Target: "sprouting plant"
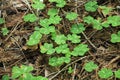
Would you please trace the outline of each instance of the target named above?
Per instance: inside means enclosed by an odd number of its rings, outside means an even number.
[[[73,35],[68,34],[67,36],[67,40],[69,40],[73,43],[78,43],[82,40],[80,40],[80,36],[79,36],[76,34],[71,34]]]
[[[117,34],[112,34],[111,37],[111,42],[113,43],[120,42],[120,32],[119,30]]]
[[[70,52],[68,46],[68,44],[64,44],[60,45],[57,47],[55,49],[57,53],[61,53],[66,54]]]
[[[112,76],[113,74],[112,70],[107,68],[102,68],[98,73],[99,77],[102,78],[106,79]]]
[[[114,72],[115,73],[115,77],[120,79],[120,69]]]
[[[68,69],[68,73],[70,74],[74,72],[72,71],[74,71],[72,67],[70,67]]]
[[[69,20],[73,20],[77,18],[78,16],[78,14],[74,12],[70,12],[66,14],[66,18]]]
[[[62,57],[56,58],[58,57],[53,57],[49,59],[49,65],[54,66],[59,66],[63,64],[64,63],[69,63],[70,62],[70,58],[68,57]]]
[[[40,51],[41,53],[52,54],[55,52],[55,48],[54,50],[53,45],[52,43],[48,44],[50,43],[44,43],[44,45],[40,46]]]
[[[34,14],[26,14],[23,18],[25,22],[35,22],[37,19],[36,15]]]
[[[6,28],[2,28],[1,31],[2,29],[2,33],[4,36],[8,34],[9,32],[10,31]]]
[[[44,9],[45,5],[46,4],[44,4],[39,0],[32,0],[33,2],[34,3],[30,5],[35,9],[39,10]]]
[[[41,38],[42,38],[42,34],[40,32],[38,27],[34,28],[39,30],[35,30],[31,36],[30,34],[30,37],[28,41],[27,40],[27,45],[31,46],[35,45],[39,43]]]
[[[97,68],[99,67],[92,61],[91,61],[87,63],[85,63],[84,68],[86,71],[91,72]]]
[[[15,65],[12,69],[12,79],[26,80],[49,80],[46,78],[41,76],[37,76],[37,77],[32,75],[31,72],[33,69],[33,67],[31,66],[21,65],[20,67],[16,66]]]
[[[78,34],[82,33],[85,29],[84,24],[80,23],[81,24],[73,24],[70,30],[70,32],[74,34]]]
[[[104,16],[108,15],[112,10],[113,8],[112,7],[100,6],[99,7],[101,10]]]
[[[2,18],[0,18],[0,24],[6,23],[4,22],[6,21]]]
[[[55,38],[55,42],[58,44],[65,44],[67,39],[67,37],[63,34],[59,35],[58,34]]]
[[[84,56],[87,51],[89,50],[88,45],[84,44],[79,44],[79,45],[75,47],[73,51],[72,50],[71,55],[76,56]]]
[[[97,10],[98,6],[97,1],[91,1],[87,2],[84,6],[85,6],[85,10],[91,12],[95,12]]]

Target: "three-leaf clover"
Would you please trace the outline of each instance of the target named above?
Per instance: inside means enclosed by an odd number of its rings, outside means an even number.
[[[37,18],[35,14],[28,14],[23,17],[24,21],[29,22],[34,22],[38,19]]]
[[[69,12],[68,14],[67,12],[66,18],[69,20],[73,20],[77,18],[78,14],[74,12]]]
[[[99,67],[92,61],[91,61],[87,63],[86,63],[84,67],[85,70],[89,72],[91,72],[97,68]]]
[[[8,34],[9,32],[10,31],[6,28],[2,28],[2,33],[4,36]]]
[[[84,24],[80,23],[81,24],[73,24],[70,30],[72,32],[70,33],[77,34],[82,33],[85,29]]]
[[[65,53],[63,54],[69,53],[69,51],[68,44],[64,44],[60,45],[57,47],[55,49],[57,53]]]
[[[85,6],[85,10],[91,12],[95,12],[97,10],[98,6],[96,1],[90,1],[86,3]]]
[[[73,43],[78,43],[82,40],[80,40],[80,36],[79,36],[76,34],[71,34],[73,35],[68,34],[67,37],[67,39],[71,41]]]
[[[39,0],[33,0],[34,3],[31,5],[34,9],[39,9],[37,10],[44,9],[45,5],[46,4],[44,4]]]
[[[50,19],[49,20],[51,24],[59,24],[62,19],[60,16],[56,15],[57,16],[50,16]]]
[[[117,34],[112,34],[111,37],[111,42],[113,43],[120,42],[120,32],[119,30]]]
[[[41,20],[40,20],[39,24],[44,27],[47,27],[51,24],[49,19],[43,19]]]
[[[89,23],[87,24],[91,24],[93,22],[94,18],[91,16],[87,16],[83,18],[84,22]]]
[[[58,9],[52,8],[50,9],[49,9],[47,14],[50,16],[54,16],[58,14]]]
[[[120,79],[120,69],[114,72],[115,73],[115,77]]]
[[[54,50],[52,42],[51,44],[47,43],[44,43],[44,45],[40,46],[40,51],[41,53],[52,54],[55,52],[55,48]]]
[[[107,68],[102,68],[98,73],[99,77],[102,78],[106,79],[112,76],[113,74],[112,70]]]
[[[76,56],[84,56],[87,51],[89,50],[88,45],[84,44],[79,44],[79,45],[75,47],[71,54],[71,55]]]
[[[65,44],[67,39],[65,36],[66,35],[60,34],[62,35],[57,35],[55,38],[55,42],[58,44]]]
[[[39,32],[42,34],[49,34],[51,32],[55,32],[55,27],[53,26],[47,26],[49,27],[40,28]]]
[[[6,23],[4,22],[6,21],[2,18],[0,18],[0,24]]]

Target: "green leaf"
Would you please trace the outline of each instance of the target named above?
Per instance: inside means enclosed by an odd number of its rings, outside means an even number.
[[[33,1],[34,3],[30,5],[35,9],[40,10],[45,8],[45,4],[44,4],[40,1],[38,0],[34,1],[36,0]]]
[[[85,6],[85,10],[91,12],[95,12],[97,10],[98,6],[96,1],[90,1],[86,3]]]
[[[12,77],[13,79],[17,78],[23,74],[20,68],[16,66],[15,65],[12,69]]]
[[[4,36],[8,34],[9,32],[10,31],[6,28],[2,28],[2,33]]]
[[[87,16],[83,18],[85,20],[83,21],[89,24],[91,24],[94,20],[94,18],[90,16]]]
[[[10,79],[8,75],[3,75],[2,78],[2,80],[9,80]]]
[[[21,68],[22,73],[28,73],[33,70],[33,67],[31,66],[22,65]]]
[[[60,45],[57,47],[55,49],[57,53],[61,53],[65,54],[70,52],[68,46],[68,44],[64,44]]]
[[[6,21],[2,18],[0,18],[0,24],[6,23],[4,22]]]
[[[111,69],[103,68],[98,72],[99,77],[102,78],[106,79],[112,76],[113,74],[112,70]]]
[[[27,45],[31,46],[35,45],[39,43],[42,36],[42,34],[38,31],[34,31],[33,34],[32,34],[27,42]]]
[[[53,47],[53,44],[46,43],[45,42],[43,46],[40,46],[40,51],[41,53],[52,54],[56,51],[55,50]]]
[[[103,21],[101,25],[106,28],[108,28],[110,26],[108,22],[109,21],[104,21],[104,23]]]
[[[69,66],[68,71],[69,74],[73,73],[74,69],[73,71],[72,67],[70,67]]]
[[[55,42],[58,44],[65,44],[67,39],[65,36],[66,35],[61,34],[63,35],[57,35],[55,39]]]
[[[72,32],[70,33],[77,34],[82,33],[85,29],[84,24],[80,23],[81,24],[76,25],[78,24],[73,24],[70,30]]]
[[[99,30],[103,29],[103,27],[100,20],[94,20],[92,24],[93,24],[93,28]]]
[[[93,63],[95,62],[91,61],[87,63],[86,63],[84,67],[85,70],[89,72],[91,72],[97,68],[99,67],[95,64]]]
[[[115,73],[115,77],[120,79],[120,69],[114,72]]]
[[[40,20],[39,24],[44,27],[48,27],[51,23],[49,19],[43,19],[41,20]]]
[[[28,14],[23,17],[23,18],[25,22],[34,22],[38,19],[37,18],[35,14]]]
[[[111,42],[113,43],[120,42],[120,32],[119,30],[117,34],[112,34],[111,37]]]
[[[58,9],[52,8],[48,10],[48,15],[50,16],[54,16],[58,14]]]
[[[120,24],[120,16],[115,16],[117,15],[113,16],[109,16],[107,19],[107,20],[110,25],[111,23],[113,27],[119,26]]]
[[[41,76],[37,76],[35,80],[49,80],[46,78]]]
[[[71,54],[71,55],[76,56],[84,56],[87,51],[89,50],[88,45],[84,44],[79,44],[79,45],[75,47]]]
[[[59,18],[61,17],[57,15],[55,16],[50,16],[50,19],[49,20],[51,24],[59,24],[62,19],[63,18]]]
[[[65,6],[66,5],[66,1],[62,0],[58,0],[58,4],[57,2],[56,6],[61,8]]]
[[[76,34],[71,34],[73,35],[68,34],[67,37],[67,39],[71,41],[73,43],[78,43],[82,40],[80,40],[80,36],[79,36]]]
[[[53,26],[47,26],[49,27],[41,28],[40,29],[40,33],[45,34],[50,34],[50,32],[55,32],[55,27]]]
[[[66,18],[69,20],[73,20],[77,18],[78,14],[74,12],[69,12],[68,14],[67,12]]]

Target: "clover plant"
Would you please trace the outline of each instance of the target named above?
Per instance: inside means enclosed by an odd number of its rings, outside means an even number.
[[[111,37],[111,42],[113,43],[120,42],[120,32],[119,30],[117,34],[112,34]]]
[[[85,6],[85,10],[91,12],[95,12],[97,10],[98,6],[97,1],[89,1],[83,6]]]
[[[6,21],[2,18],[0,18],[0,24],[6,23],[4,22]]]
[[[68,34],[67,37],[67,39],[71,41],[73,43],[80,43],[81,39],[80,41],[80,36],[79,36],[76,34],[71,34],[73,35]]]
[[[2,29],[2,33],[4,36],[8,34],[9,32],[10,31],[6,28],[2,28],[1,31]]]
[[[47,14],[50,16],[54,16],[58,14],[58,9],[54,8],[50,8],[52,9],[49,9]]]
[[[2,80],[9,80],[11,78],[7,75],[3,75],[2,78]]]
[[[59,35],[58,34],[55,38],[55,42],[58,44],[65,44],[67,39],[67,37],[63,34]]]
[[[66,16],[67,19],[69,20],[73,20],[77,18],[78,14],[74,12],[68,12]]]
[[[118,69],[118,70],[114,72],[115,76],[115,77],[120,79],[120,69]]]
[[[74,71],[72,67],[70,67],[68,69],[68,73],[70,74],[74,72],[72,71]]]
[[[92,61],[91,61],[87,63],[85,63],[84,69],[89,72],[91,72],[97,68],[99,67]]]
[[[25,22],[34,22],[38,19],[37,18],[35,14],[29,14],[31,13],[27,14],[23,17],[23,18]]]
[[[41,53],[52,54],[55,52],[55,48],[54,50],[52,42],[51,44],[47,43],[44,43],[44,45],[40,46],[40,51]]]
[[[107,68],[102,68],[98,73],[99,77],[102,78],[106,79],[112,76],[113,74],[112,70]]]

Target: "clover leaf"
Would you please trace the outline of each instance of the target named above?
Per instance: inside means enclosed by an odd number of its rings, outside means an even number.
[[[86,3],[85,6],[85,10],[91,12],[95,12],[97,10],[98,6],[96,1],[90,1]]]
[[[37,18],[35,14],[28,14],[23,17],[23,18],[25,22],[34,22],[38,19]]]
[[[31,46],[35,45],[39,43],[41,38],[42,38],[42,34],[38,31],[34,31],[33,34],[32,34],[27,42],[27,45]]]
[[[91,61],[87,63],[86,63],[84,67],[85,70],[89,72],[91,72],[97,68],[99,67],[92,61]]]
[[[91,16],[87,16],[83,18],[85,20],[83,21],[89,24],[91,24],[93,22],[94,18]]]
[[[40,20],[39,24],[44,27],[48,27],[51,23],[50,23],[49,19],[44,19]]]
[[[2,18],[0,18],[0,24],[6,23],[4,22],[6,21]]]
[[[79,44],[79,45],[75,47],[71,54],[71,55],[76,56],[84,56],[87,51],[89,50],[88,45],[84,44]]]
[[[49,20],[51,24],[59,24],[62,19],[63,18],[59,18],[61,17],[57,15],[55,16],[50,16],[50,19]]]
[[[102,78],[106,79],[112,76],[113,74],[112,70],[107,68],[102,68],[98,73],[99,77]]]
[[[69,53],[69,51],[68,44],[64,44],[60,45],[57,47],[55,49],[57,53],[63,53],[64,54]]]
[[[100,20],[94,20],[92,24],[93,24],[93,28],[99,30],[103,29],[103,27]]]
[[[113,27],[118,26],[120,25],[120,16],[109,16],[107,19],[107,20],[110,25],[111,23]]]
[[[68,72],[69,74],[73,73],[74,69],[71,67],[68,68]]]
[[[78,14],[74,12],[69,12],[68,14],[67,12],[66,18],[69,20],[73,20],[77,18]]]
[[[61,34],[63,35],[57,35],[55,38],[55,42],[58,44],[65,44],[67,39],[65,36],[66,35]]]
[[[42,34],[49,34],[51,32],[55,32],[55,27],[53,26],[47,26],[49,27],[40,28],[39,32]]]
[[[80,40],[80,36],[79,36],[76,34],[71,34],[73,35],[68,34],[67,37],[67,39],[71,41],[73,43],[78,43],[82,40]]]
[[[2,78],[2,80],[10,80],[10,77],[7,75],[3,75]]]
[[[10,31],[6,28],[2,28],[2,33],[4,36],[8,34],[9,32]]]
[[[55,48],[54,50],[52,42],[51,44],[47,43],[44,43],[44,45],[40,46],[40,51],[41,53],[52,54],[55,52]]]
[[[50,16],[54,16],[58,14],[58,9],[52,8],[50,9],[49,9],[47,14]]]
[[[115,77],[120,79],[120,69],[114,72],[115,73]]]
[[[84,24],[80,23],[81,24],[73,24],[70,30],[72,32],[70,33],[77,34],[82,33],[85,29]]]
[[[113,43],[120,42],[120,32],[119,30],[117,34],[112,34],[111,37],[111,42]]]
[[[33,0],[34,3],[30,5],[35,9],[39,9],[38,10],[44,9],[45,5],[46,4],[44,4],[39,0]]]

